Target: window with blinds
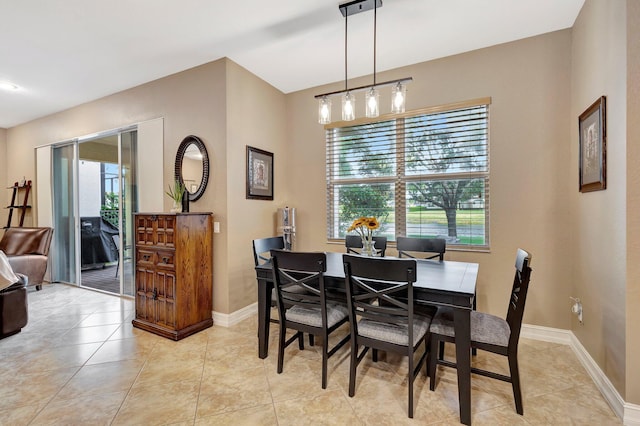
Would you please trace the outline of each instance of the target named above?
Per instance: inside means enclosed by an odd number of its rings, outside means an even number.
[[[489,151],[488,118],[490,99],[486,98],[449,106],[433,108],[385,117],[379,121],[326,129],[328,239],[342,239],[353,219],[363,216],[375,216],[382,225],[376,234],[392,240],[397,236],[447,238],[447,245],[483,248],[489,247]]]

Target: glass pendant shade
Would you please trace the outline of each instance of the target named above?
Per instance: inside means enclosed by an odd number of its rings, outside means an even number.
[[[327,124],[331,122],[331,99],[325,96],[320,98],[319,102],[318,113],[318,122],[321,124]]]
[[[399,82],[393,87],[392,92],[392,98],[391,113],[401,113],[405,112],[406,94],[406,86]]]
[[[346,92],[342,98],[342,121],[351,121],[355,119],[355,97],[350,92]]]
[[[366,117],[370,118],[374,118],[379,116],[379,93],[376,88],[372,87],[371,89],[367,91],[366,96]]]

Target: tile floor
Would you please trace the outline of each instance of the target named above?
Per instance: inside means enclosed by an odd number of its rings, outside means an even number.
[[[325,391],[320,386],[320,355],[316,347],[299,351],[296,344],[287,349],[283,375],[276,374],[277,342],[277,324],[272,325],[270,356],[264,361],[257,357],[257,315],[229,328],[215,326],[177,343],[131,327],[134,301],[63,285],[44,285],[43,291],[29,293],[30,321],[20,334],[0,340],[0,425],[130,425],[207,425],[281,425],[332,424],[341,425],[458,424],[458,408],[455,370],[440,367],[436,392],[429,391],[428,380],[421,374],[416,384],[416,406],[414,420],[407,418],[406,362],[400,357],[382,355],[378,363],[372,363],[369,356],[360,367],[355,398],[348,398],[348,345],[329,360],[329,385]],[[473,424],[532,425],[566,424],[621,425],[569,347],[524,339],[519,345],[525,416],[516,415],[510,384],[473,375],[472,403]],[[474,359],[477,364],[507,370],[504,358],[481,353]]]

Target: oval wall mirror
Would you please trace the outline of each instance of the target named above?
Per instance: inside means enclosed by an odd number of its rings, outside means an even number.
[[[181,143],[176,154],[175,171],[175,178],[184,184],[189,195],[189,201],[196,201],[202,196],[208,183],[209,171],[209,161],[207,151],[203,142],[196,136],[191,135],[184,138]]]

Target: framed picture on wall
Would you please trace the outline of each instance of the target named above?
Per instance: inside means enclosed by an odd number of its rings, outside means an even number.
[[[274,187],[273,186],[273,153],[249,146],[246,147],[247,159],[246,194],[246,199],[252,199],[273,200]]]
[[[603,95],[579,116],[579,188],[580,192],[588,192],[602,190],[606,189],[606,99]]]

